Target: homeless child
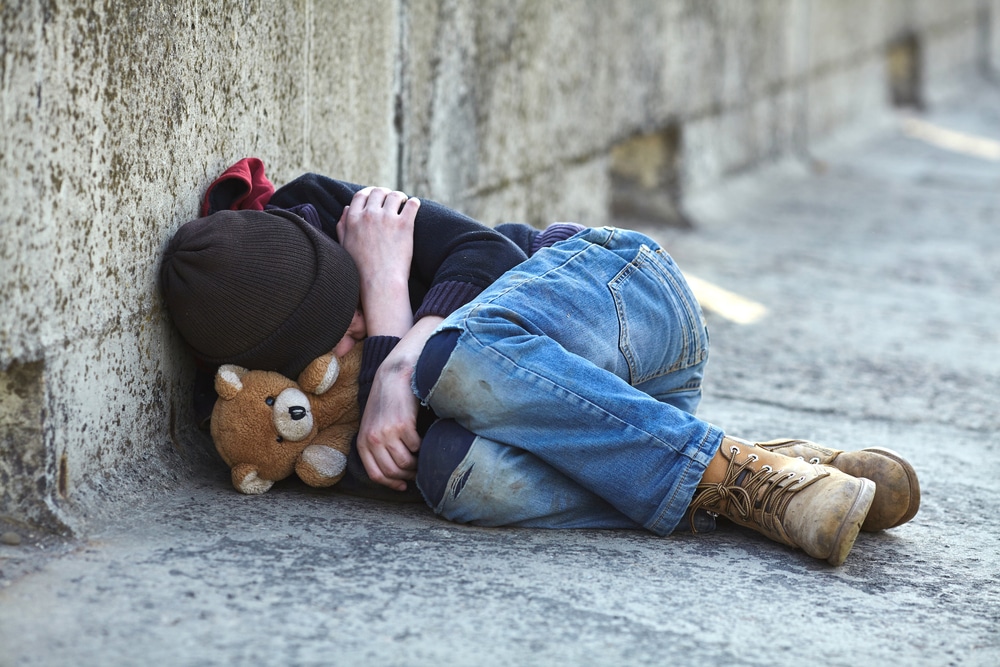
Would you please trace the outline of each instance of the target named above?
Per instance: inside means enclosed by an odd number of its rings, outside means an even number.
[[[711,528],[716,514],[837,566],[845,560],[860,530],[878,531],[908,522],[919,508],[919,486],[912,466],[891,450],[837,451],[798,439],[751,443],[695,417],[710,343],[699,305],[673,259],[650,238],[630,230],[557,224],[541,231],[515,223],[491,229],[446,207],[383,188],[366,188],[309,173],[275,191],[264,210],[218,210],[183,225],[171,239],[161,267],[161,287],[172,319],[209,377],[215,366],[228,362],[294,377],[314,358],[332,350],[340,356],[365,339],[359,394],[361,428],[348,460],[347,491],[382,487],[388,495],[413,496],[415,484],[427,505],[448,520],[479,525],[566,528],[643,528],[664,537],[679,528]]]

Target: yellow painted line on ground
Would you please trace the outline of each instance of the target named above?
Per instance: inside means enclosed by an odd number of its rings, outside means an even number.
[[[949,129],[917,118],[909,117],[902,120],[902,128],[904,133],[912,137],[946,150],[993,161],[1000,161],[1000,141]]]
[[[751,324],[760,320],[767,315],[768,311],[766,306],[689,274],[684,275],[696,297],[704,310],[710,311],[726,319],[739,324]]]

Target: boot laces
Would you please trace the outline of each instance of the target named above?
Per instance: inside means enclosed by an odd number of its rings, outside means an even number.
[[[702,483],[697,486],[695,497],[688,510],[692,512],[701,508],[720,514],[740,523],[751,523],[777,536],[784,535],[780,523],[788,505],[796,493],[828,475],[828,472],[820,472],[811,478],[793,471],[777,470],[766,464],[755,470],[752,466],[759,460],[759,456],[751,452],[742,462],[737,463],[737,457],[741,452],[738,446],[730,446],[731,455],[723,480],[718,483]],[[800,478],[793,482],[794,477]]]

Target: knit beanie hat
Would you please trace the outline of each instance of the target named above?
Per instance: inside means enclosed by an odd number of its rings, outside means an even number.
[[[171,318],[198,358],[213,365],[232,363],[254,370],[273,370],[294,380],[314,358],[329,352],[346,333],[359,302],[359,274],[347,250],[297,215],[283,210],[255,211],[220,211],[182,225],[168,244],[160,270],[160,285]]]

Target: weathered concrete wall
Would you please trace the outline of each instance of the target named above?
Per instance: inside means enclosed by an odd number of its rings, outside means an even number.
[[[38,0],[3,4],[2,94],[0,304],[3,325],[0,340],[0,393],[31,397],[29,406],[20,401],[17,414],[6,412],[0,461],[0,513],[51,525],[78,527],[89,513],[163,488],[185,474],[182,460],[198,450],[185,445],[187,362],[167,323],[155,287],[156,259],[173,229],[196,214],[199,194],[222,169],[245,155],[262,155],[275,179],[289,179],[305,169],[336,172],[358,180],[392,182],[396,173],[395,99],[398,16],[397,2],[371,2],[359,13],[350,0],[331,2],[253,0],[205,3],[198,0],[110,2]]]
[[[357,181],[393,185],[461,207],[485,221],[573,219],[600,225],[608,220],[613,148],[636,137],[679,137],[665,158],[678,192],[695,189],[881,114],[888,108],[886,48],[902,34],[916,35],[927,103],[950,94],[955,82],[986,62],[997,63],[998,0],[667,0],[580,1],[336,0],[148,1],[28,0],[0,5],[3,28],[0,62],[0,417],[0,515],[57,528],[82,529],[89,517],[109,515],[179,482],[200,459],[200,440],[187,425],[189,363],[163,312],[155,287],[156,260],[173,229],[196,214],[198,199],[209,182],[230,163],[249,154],[262,157],[277,184],[309,169]]]
[[[995,82],[1000,80],[1000,0],[990,0],[984,2],[981,10],[980,25],[982,39],[985,44],[985,61],[983,68],[987,77]]]
[[[983,25],[990,19],[987,4],[978,0],[941,3],[930,0],[761,0],[756,2],[687,0],[624,0],[613,3],[580,0],[465,2],[458,0],[410,0],[404,19],[407,48],[404,63],[404,181],[411,187],[464,207],[485,221],[574,219],[590,224],[606,223],[609,199],[609,147],[632,136],[657,133],[669,125],[680,125],[683,148],[680,167],[683,189],[697,189],[767,159],[806,147],[807,142],[887,110],[886,48],[894,40],[909,33],[918,34],[923,53],[924,88],[931,102],[949,94],[971,63],[981,61]]]

